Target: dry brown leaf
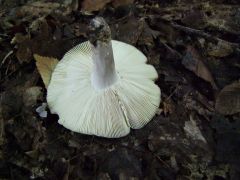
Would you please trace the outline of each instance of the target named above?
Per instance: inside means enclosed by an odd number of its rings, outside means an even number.
[[[42,93],[42,88],[37,86],[33,86],[31,87],[30,87],[24,90],[23,95],[23,102],[26,107],[31,107],[35,105],[38,99],[41,99]]]
[[[188,46],[187,49],[186,55],[183,57],[182,64],[189,70],[193,72],[199,77],[205,80],[206,81],[210,82],[212,86],[214,89],[218,89],[213,78],[211,73],[207,67],[203,62],[201,59],[201,58],[196,49],[191,46]]]
[[[212,29],[215,29],[223,31],[232,33],[233,34],[239,35],[240,25],[239,27],[238,19],[239,21],[238,8],[240,7],[236,6],[219,4],[211,4],[206,10],[208,11],[206,12],[211,12],[207,22],[209,27]]]
[[[225,86],[221,91],[218,96],[216,100],[216,102],[215,107],[218,112],[225,115],[231,115],[240,112],[240,82],[235,82],[235,83]]]
[[[194,28],[198,29],[202,29],[206,27],[207,23],[207,18],[205,14],[205,13],[200,10],[191,10],[190,12],[186,12],[184,17],[183,17],[181,21],[188,26]]]
[[[232,47],[228,42],[222,41],[218,41],[218,43],[219,44],[215,45],[211,43],[208,44],[208,48],[207,51],[210,56],[220,57],[224,57],[229,55],[233,52],[233,48]]]
[[[142,26],[142,30],[141,35],[140,35],[138,40],[138,44],[141,44],[151,46],[154,44],[154,39],[156,39],[160,34],[160,32],[158,31],[152,30],[143,18],[142,20],[141,18],[140,22],[144,24],[140,26]]]
[[[135,45],[139,39],[140,36],[143,30],[144,26],[144,20],[142,19],[138,19],[132,16],[125,22],[120,22],[111,27],[112,31],[112,34],[113,38],[114,38],[129,44]]]
[[[167,114],[171,114],[175,111],[175,107],[171,99],[167,98],[163,103],[163,112],[166,117]]]
[[[52,73],[56,66],[59,61],[57,59],[50,57],[45,57],[35,54],[34,53],[34,57],[36,61],[36,65],[39,72],[44,83],[46,88],[48,87],[51,77]]]
[[[128,5],[133,3],[135,1],[133,0],[113,0],[113,1],[112,3],[114,7],[116,7]]]
[[[54,11],[55,10],[61,7],[61,4],[52,2],[47,2],[35,1],[37,2],[33,2],[20,7],[17,11],[18,16],[20,16],[24,17],[28,15],[37,17],[47,15]]]
[[[190,118],[189,118],[190,120],[189,121],[185,121],[184,127],[183,128],[187,136],[188,137],[193,140],[195,141],[199,141],[205,143],[207,143],[206,139],[205,139],[199,126],[197,122],[198,120],[197,116],[193,117],[195,116],[192,114],[190,114]]]
[[[24,42],[20,43],[18,49],[16,53],[16,56],[18,60],[21,64],[25,62],[27,62],[27,63],[31,61],[32,57],[32,53],[31,40],[25,40]]]
[[[11,42],[11,44],[18,44],[23,42],[28,39],[29,39],[29,35],[24,35],[21,33],[16,33],[12,39]]]
[[[112,1],[110,0],[84,0],[82,3],[82,10],[88,12],[98,11],[105,7],[105,5],[110,2]]]

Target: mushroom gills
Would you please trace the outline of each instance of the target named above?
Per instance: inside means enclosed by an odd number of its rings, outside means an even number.
[[[70,50],[57,65],[54,71],[48,88],[47,99],[51,112],[59,114],[59,123],[65,127],[73,131],[82,133],[110,138],[115,138],[125,136],[130,132],[130,128],[138,129],[147,124],[155,114],[158,108],[160,101],[160,88],[152,82],[158,77],[156,70],[150,65],[145,64],[147,59],[139,50],[132,46],[122,42],[112,40],[113,56],[114,56],[116,71],[118,75],[118,80],[109,87],[102,89],[96,89],[92,86],[91,75],[93,68],[93,53],[91,45],[88,41],[81,44]]]

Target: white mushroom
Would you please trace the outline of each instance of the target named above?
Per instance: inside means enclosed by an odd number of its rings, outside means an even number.
[[[146,64],[147,59],[141,52],[131,45],[115,40],[111,40],[111,34],[110,29],[103,18],[97,17],[92,20],[90,24],[90,41],[84,42],[78,45],[65,54],[63,58],[57,65],[52,75],[50,83],[48,87],[47,99],[51,112],[59,115],[59,123],[65,127],[73,131],[85,134],[93,135],[111,138],[115,138],[125,136],[130,132],[130,128],[137,129],[141,128],[149,122],[155,114],[158,108],[160,101],[160,90],[158,86],[154,84],[154,80],[159,76],[153,66]]]

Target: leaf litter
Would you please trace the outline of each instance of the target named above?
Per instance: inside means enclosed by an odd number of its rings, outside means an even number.
[[[51,77],[51,75],[54,70],[56,66],[59,61],[60,60],[58,60],[54,58],[40,56],[36,54],[35,53],[34,57],[36,61],[36,64],[38,71],[40,74],[46,88],[48,87]]]
[[[94,6],[87,0],[81,2],[73,0],[45,1],[8,1],[2,0],[0,4],[0,66],[0,179],[136,179],[239,179],[240,170],[239,155],[240,130],[239,116],[239,82],[240,72],[239,53],[240,7],[237,1],[233,0],[228,2],[220,1],[216,3],[205,1],[198,1],[190,6],[188,1],[166,1],[96,0]],[[158,72],[159,76],[157,84],[161,87],[163,102],[160,106],[160,111],[146,127],[140,130],[134,130],[129,136],[119,139],[106,139],[78,134],[68,131],[57,123],[58,117],[50,113],[46,106],[46,89],[51,77],[52,70],[65,53],[75,45],[86,40],[87,23],[95,15],[103,16],[109,23],[113,32],[113,38],[135,45],[139,49],[147,56],[150,64],[154,65]]]

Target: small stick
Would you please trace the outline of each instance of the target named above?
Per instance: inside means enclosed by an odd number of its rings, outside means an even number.
[[[209,34],[204,32],[204,31],[191,28],[187,27],[171,22],[170,25],[175,28],[185,32],[191,35],[197,35],[201,37],[205,38],[212,41],[218,42],[220,41],[228,43],[233,47],[235,48],[239,48],[239,44],[226,41],[219,38],[213,36]]]

